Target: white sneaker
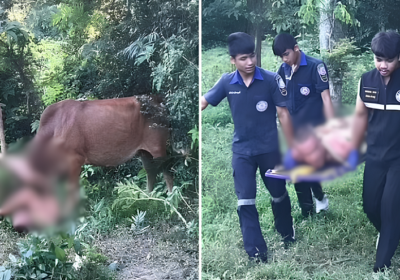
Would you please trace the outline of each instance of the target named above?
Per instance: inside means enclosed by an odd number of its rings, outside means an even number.
[[[315,199],[316,207],[316,213],[318,213],[322,210],[327,211],[329,208],[329,201],[326,194],[325,194],[322,200],[320,201],[317,199]]]
[[[376,244],[376,249],[378,249],[378,246],[380,237],[380,233],[378,233]]]

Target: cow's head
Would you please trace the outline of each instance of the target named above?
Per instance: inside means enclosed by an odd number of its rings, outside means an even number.
[[[45,148],[32,145],[24,152],[16,154],[10,154],[1,158],[0,169],[0,216],[11,216],[14,228],[19,231],[28,231],[34,229],[42,229],[46,227],[55,225],[62,219],[68,216],[73,208],[73,204],[68,197],[68,158],[57,143],[52,143]]]

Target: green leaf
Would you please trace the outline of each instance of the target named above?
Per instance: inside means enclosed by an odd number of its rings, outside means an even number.
[[[68,240],[68,249],[71,249],[74,245],[74,238],[72,235]]]
[[[38,266],[40,270],[45,271],[45,265],[43,264],[39,264],[39,266]]]
[[[50,251],[55,253],[55,246],[53,242],[52,242],[49,249]]]
[[[57,245],[55,248],[55,252],[56,258],[60,260],[61,261],[65,261],[66,259],[65,251],[59,247]]]
[[[81,254],[81,244],[79,240],[77,239],[74,240],[74,246],[73,244],[75,252],[79,255]]]
[[[11,38],[14,39],[15,42],[18,42],[18,39],[16,34],[12,31],[7,31],[7,38],[9,46],[11,46]]]
[[[147,57],[145,56],[147,55],[141,55],[137,57],[135,63],[135,65],[139,65],[145,61]]]

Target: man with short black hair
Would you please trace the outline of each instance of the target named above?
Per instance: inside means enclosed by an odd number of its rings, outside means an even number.
[[[330,98],[329,85],[329,80],[326,66],[322,61],[306,55],[300,50],[295,39],[291,34],[283,33],[276,36],[273,43],[273,50],[274,54],[281,57],[284,62],[279,69],[278,73],[282,78],[285,83],[288,94],[288,102],[287,106],[292,118],[293,127],[296,134],[300,134],[302,130],[308,126],[316,126],[323,123],[334,116],[333,106]],[[324,193],[320,183],[316,182],[302,182],[294,184],[303,216],[306,217],[313,213],[313,205],[312,192],[316,199],[316,212],[318,213],[322,210],[328,210],[329,205],[327,196]],[[288,162],[293,162],[293,158],[290,149],[285,157],[285,165],[288,166]]]
[[[281,234],[285,242],[294,242],[294,231],[291,210],[290,199],[286,189],[284,180],[268,178],[264,176],[266,171],[275,167],[280,162],[280,158],[276,118],[277,112],[286,137],[290,143],[292,136],[292,129],[290,121],[290,116],[285,106],[287,93],[284,83],[278,74],[256,67],[254,38],[243,32],[232,33],[228,38],[229,51],[231,58],[231,63],[237,67],[236,72],[223,74],[219,81],[201,99],[201,109],[204,110],[209,104],[216,106],[226,97],[229,103],[235,128],[234,132],[232,148],[233,153],[232,162],[235,189],[238,200],[237,212],[243,237],[244,247],[249,257],[267,263],[267,246],[262,235],[255,203],[256,195],[256,172],[258,168],[264,183],[273,198],[271,203],[277,231]]]
[[[400,239],[400,222],[399,218],[400,208],[400,185],[399,181],[400,167],[400,64],[400,35],[393,31],[377,33],[371,43],[371,48],[374,54],[375,69],[363,74],[360,81],[353,127],[353,146],[354,152],[359,148],[364,138],[365,132],[367,132],[366,140],[367,146],[363,185],[363,208],[369,219],[379,232],[377,244],[376,262],[373,269],[376,273],[391,265],[391,260],[398,246]]]

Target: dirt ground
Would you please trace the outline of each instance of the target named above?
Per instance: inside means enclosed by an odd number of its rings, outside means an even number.
[[[198,245],[197,240],[189,239],[181,227],[175,226],[165,223],[149,229],[143,234],[139,235],[133,235],[129,228],[121,227],[108,236],[100,236],[95,240],[93,245],[97,247],[103,255],[108,257],[107,265],[111,265],[117,268],[117,279],[125,280],[136,279],[145,280],[172,279],[176,280],[183,279],[198,279],[198,265],[199,261],[198,256]],[[9,252],[18,255],[16,244],[24,236],[0,226],[0,265],[8,259]]]
[[[109,257],[109,263],[116,263],[118,268],[118,279],[124,280],[133,279],[147,280],[160,279],[198,279],[198,249],[197,242],[185,238],[185,234],[177,227],[172,227],[168,224],[163,224],[149,230],[143,234],[135,236],[127,229],[116,231],[112,235],[97,240],[95,244],[105,256]]]
[[[17,241],[23,236],[19,234],[8,229],[9,227],[8,225],[4,225],[5,221],[0,219],[0,265],[1,265],[7,260],[10,253],[17,255],[18,251],[16,245]]]

